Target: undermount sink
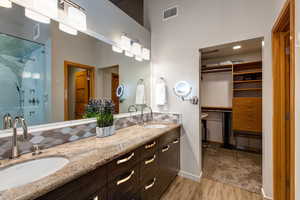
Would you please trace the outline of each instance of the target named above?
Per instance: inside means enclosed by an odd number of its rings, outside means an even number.
[[[168,125],[160,124],[151,124],[150,125],[146,125],[143,127],[147,128],[158,129],[166,128],[167,126]]]
[[[0,191],[1,191],[17,187],[26,184],[39,180],[54,173],[62,168],[67,164],[69,163],[69,160],[65,158],[61,157],[48,157],[46,158],[42,158],[28,161],[16,164],[6,168],[0,169]]]

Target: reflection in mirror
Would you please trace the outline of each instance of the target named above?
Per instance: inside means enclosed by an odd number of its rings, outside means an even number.
[[[121,113],[128,112],[128,106],[136,104],[136,95],[140,94],[137,90],[138,83],[140,79],[144,80],[144,94],[145,103],[150,104],[149,100],[150,92],[149,84],[150,74],[150,63],[146,61],[139,62],[134,59],[112,51],[111,45],[79,31],[77,36],[68,34],[59,30],[59,23],[54,21],[49,24],[38,23],[24,16],[24,8],[13,4],[12,8],[6,8],[0,7],[0,108],[0,130],[5,124],[3,118],[7,121],[8,117],[24,116],[29,126],[67,120],[82,119],[86,104],[90,98],[107,98],[112,99],[116,106],[115,113]],[[123,95],[118,97],[117,90],[120,85],[123,85]]]

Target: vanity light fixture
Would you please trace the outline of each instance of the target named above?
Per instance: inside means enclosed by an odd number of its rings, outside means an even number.
[[[133,57],[135,55],[130,51],[125,51],[125,55],[129,57]]]
[[[83,11],[82,9],[76,8],[71,6],[71,7],[68,8],[68,16],[70,20],[70,24],[74,27],[81,31],[85,31],[87,28],[86,15]]]
[[[9,0],[1,0],[0,3],[0,5],[1,7],[10,8],[12,7],[12,2]]]
[[[38,13],[27,8],[25,8],[25,16],[31,19],[41,23],[50,24],[50,18],[49,18]]]
[[[123,51],[123,49],[117,45],[113,45],[112,48],[113,51],[118,53],[122,53]]]
[[[150,50],[146,48],[143,48],[142,51],[142,58],[145,60],[150,60]]]
[[[40,73],[32,73],[32,79],[40,79],[41,76]]]
[[[77,35],[78,33],[79,32],[75,29],[69,26],[62,23],[59,23],[59,29],[64,32],[72,35]]]
[[[131,51],[134,55],[138,56],[141,56],[142,50],[142,49],[141,45],[137,42],[133,42],[131,50],[133,51]]]
[[[27,79],[27,78],[31,78],[32,76],[31,72],[24,71],[22,74],[22,78]]]
[[[233,50],[241,49],[243,47],[241,45],[237,45],[233,47]]]
[[[25,10],[25,16],[36,21],[49,24],[50,23],[50,19],[56,19],[58,16],[58,11],[57,0],[32,0],[32,6],[26,7]]]
[[[125,50],[125,55],[126,53],[126,51],[131,51],[131,39],[125,35],[122,35],[121,38],[121,48]]]

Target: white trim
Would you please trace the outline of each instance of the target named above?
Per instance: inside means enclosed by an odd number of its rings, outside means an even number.
[[[267,199],[272,200],[272,197],[266,196],[266,195],[263,188],[261,188],[261,192],[264,199]]]
[[[197,182],[200,182],[202,176],[202,172],[201,171],[200,175],[195,175],[185,171],[180,170],[178,174],[180,176],[185,178],[190,179]]]

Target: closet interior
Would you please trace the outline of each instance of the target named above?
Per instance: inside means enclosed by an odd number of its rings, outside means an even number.
[[[261,180],[262,140],[262,89],[263,77],[262,62],[263,38],[257,38],[249,40],[242,41],[200,49],[201,61],[201,79],[200,83],[201,103],[202,145],[203,161],[203,177],[210,178],[223,182],[230,183],[250,191],[256,192],[260,192]],[[249,184],[249,176],[251,180],[251,184]]]

